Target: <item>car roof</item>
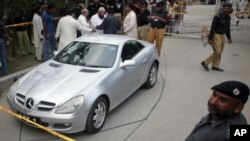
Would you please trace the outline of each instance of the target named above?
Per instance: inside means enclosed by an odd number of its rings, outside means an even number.
[[[98,43],[111,44],[118,45],[122,44],[127,41],[130,40],[134,40],[136,39],[123,35],[107,34],[90,34],[88,35],[84,35],[76,39],[75,41],[87,42]]]

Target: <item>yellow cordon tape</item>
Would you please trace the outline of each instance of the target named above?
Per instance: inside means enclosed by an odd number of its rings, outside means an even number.
[[[25,26],[32,25],[32,22],[23,22],[23,23],[8,25],[4,26],[7,28],[17,27],[21,26]],[[177,12],[173,14],[177,15],[185,15],[190,13],[187,12]],[[238,15],[239,16],[250,15],[250,14],[238,13],[233,13],[229,15]],[[62,17],[55,17],[54,20],[58,20]],[[209,16],[213,16],[217,14],[209,14]]]
[[[23,23],[15,24],[9,25],[4,26],[7,28],[8,28],[22,26],[26,26],[32,24],[32,22],[25,22]]]
[[[19,119],[21,119],[37,127],[46,131],[55,136],[59,137],[59,138],[64,140],[67,141],[75,141],[75,140],[68,137],[52,130],[52,129],[45,127],[41,125],[26,118],[18,114],[17,114],[14,112],[2,106],[0,106],[0,110],[1,110]]]
[[[9,25],[4,26],[7,28],[17,27],[21,26],[25,26],[32,25],[32,22],[24,22],[22,23],[15,24]],[[54,20],[58,20],[62,17],[55,17]]]

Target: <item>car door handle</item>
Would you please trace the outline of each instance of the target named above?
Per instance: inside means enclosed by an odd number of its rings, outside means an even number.
[[[142,62],[142,63],[146,63],[148,60],[148,58],[144,58]]]

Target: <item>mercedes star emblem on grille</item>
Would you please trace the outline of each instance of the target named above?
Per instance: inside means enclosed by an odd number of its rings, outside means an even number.
[[[24,105],[27,110],[31,110],[33,108],[34,104],[34,100],[32,98],[28,98],[25,103],[25,105]]]

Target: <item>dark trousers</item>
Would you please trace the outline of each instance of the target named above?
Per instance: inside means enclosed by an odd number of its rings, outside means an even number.
[[[175,21],[171,20],[166,24],[166,32],[169,33],[174,33],[174,22]]]
[[[6,56],[6,55],[5,40],[0,38],[0,56],[2,67],[2,74],[5,75],[8,73],[7,65]]]

